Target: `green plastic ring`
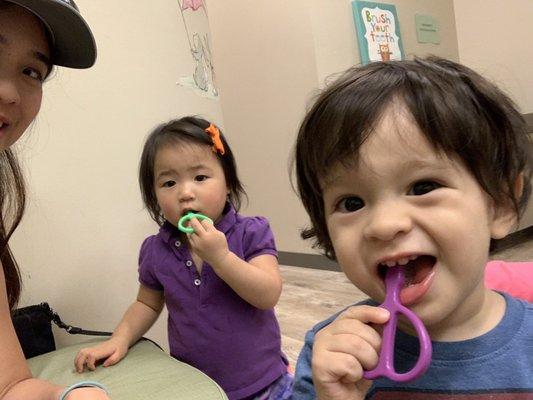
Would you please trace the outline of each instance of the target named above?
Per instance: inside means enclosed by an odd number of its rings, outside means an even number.
[[[179,219],[178,225],[178,229],[183,232],[186,233],[194,233],[194,229],[193,228],[184,226],[183,224],[193,218],[195,218],[201,221],[202,220],[208,220],[213,225],[213,221],[208,217],[204,215],[203,214],[190,212]]]

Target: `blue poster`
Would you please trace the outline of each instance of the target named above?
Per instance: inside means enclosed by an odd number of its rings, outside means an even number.
[[[361,61],[364,64],[375,61],[403,60],[404,56],[403,46],[400,31],[399,22],[394,5],[381,3],[356,0],[352,2],[352,8],[359,46]]]

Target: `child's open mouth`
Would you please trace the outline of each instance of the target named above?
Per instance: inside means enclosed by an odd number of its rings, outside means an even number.
[[[400,293],[400,300],[402,304],[406,306],[415,303],[423,297],[431,285],[435,274],[435,269],[436,259],[434,256],[424,255],[414,256],[409,257],[409,261],[404,265],[403,265],[405,273],[405,281],[402,289]],[[378,272],[382,280],[384,281],[387,269],[396,263],[387,262],[386,264],[380,264],[378,267]]]

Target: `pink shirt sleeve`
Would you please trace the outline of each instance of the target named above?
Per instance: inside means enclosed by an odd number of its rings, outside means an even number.
[[[485,272],[485,284],[488,288],[508,293],[513,296],[533,303],[533,262],[514,262],[492,261],[487,264]]]

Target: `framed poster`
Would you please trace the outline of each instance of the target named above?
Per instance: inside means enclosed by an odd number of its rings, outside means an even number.
[[[374,2],[356,0],[352,2],[352,10],[358,39],[361,62],[364,64],[375,61],[379,61],[400,60],[404,59],[404,54],[398,19],[395,6],[391,4],[378,3]]]

